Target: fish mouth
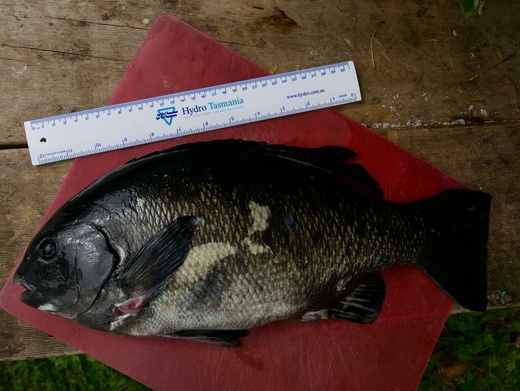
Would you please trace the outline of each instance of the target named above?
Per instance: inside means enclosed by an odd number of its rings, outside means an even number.
[[[60,309],[56,306],[46,301],[41,293],[35,289],[28,289],[20,294],[20,301],[25,304],[36,309],[53,314],[61,314]]]
[[[21,293],[20,297],[20,301],[23,303],[28,305],[34,308],[38,308],[43,304],[43,300],[41,300],[41,295],[37,290],[33,289],[26,289],[25,291]]]
[[[42,295],[33,287],[29,284],[25,283],[26,284],[19,284],[26,288],[26,290],[20,294],[20,301],[23,303],[28,305],[34,308],[38,308],[43,304]]]
[[[16,284],[21,286],[27,290],[21,293],[20,298],[21,302],[34,308],[41,309],[45,305],[45,301],[41,293],[37,289],[36,287],[25,280],[19,274],[15,274],[13,281]]]
[[[22,302],[26,303],[25,299],[26,300],[36,293],[37,290],[36,287],[29,283],[25,280],[17,273],[16,273],[13,278],[13,282],[17,285],[21,286],[26,289],[21,295],[21,298]]]
[[[30,289],[34,288],[24,280],[18,272],[16,272],[13,277],[13,282],[14,284],[22,286],[26,288],[26,289]]]
[[[33,285],[25,280],[22,276],[16,273],[13,278],[14,283],[25,288],[25,291],[20,294],[20,301],[25,304],[41,311],[61,316],[66,318],[73,319],[77,316],[77,313],[69,311],[61,305],[54,304],[41,292]],[[70,307],[74,307],[75,303]]]
[[[37,292],[34,290],[30,290],[28,289],[21,293],[20,297],[20,301],[25,304],[29,305],[36,308],[34,304],[32,299],[34,295]]]

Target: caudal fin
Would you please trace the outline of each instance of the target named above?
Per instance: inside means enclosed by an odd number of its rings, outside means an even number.
[[[488,232],[491,196],[485,193],[469,190],[447,190],[433,197],[419,202],[424,213],[428,227],[428,240],[429,244],[424,263],[419,266],[454,300],[464,307],[470,310],[481,311],[485,310],[487,305],[487,278],[486,273]]]

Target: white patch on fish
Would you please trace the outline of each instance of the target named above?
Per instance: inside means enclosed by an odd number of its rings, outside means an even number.
[[[253,220],[253,224],[248,230],[248,234],[249,236],[255,232],[261,231],[265,231],[269,225],[268,221],[270,216],[270,211],[269,207],[260,205],[254,201],[250,201],[248,206],[251,212],[251,216]]]
[[[321,309],[323,310],[314,311],[310,311],[302,315],[303,316],[299,319],[302,321],[310,321],[320,319],[328,319],[328,309]]]
[[[38,307],[39,310],[47,312],[55,312],[59,310],[59,308],[53,304],[47,303],[48,304],[44,304]]]
[[[272,252],[269,247],[258,243],[253,242],[250,237],[253,233],[265,231],[269,225],[270,211],[269,207],[261,205],[253,201],[250,201],[248,206],[251,212],[251,216],[253,220],[252,226],[248,228],[248,236],[242,240],[241,244],[247,247],[250,252],[254,255],[256,255],[268,252]]]
[[[272,252],[270,248],[267,246],[261,244],[255,243],[254,244],[248,236],[247,238],[243,239],[241,243],[245,246],[247,246],[249,251],[250,252],[254,255],[258,255],[259,254],[268,252]]]
[[[236,254],[236,248],[229,243],[217,242],[211,242],[199,245],[192,248],[182,266],[175,274],[186,273],[190,273],[198,275],[205,275],[210,272],[215,264],[228,256]]]

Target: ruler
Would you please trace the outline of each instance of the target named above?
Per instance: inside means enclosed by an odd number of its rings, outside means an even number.
[[[353,61],[340,63],[194,90],[66,114],[25,122],[25,131],[33,166],[159,141],[207,131],[285,116],[353,102],[362,100],[359,85]]]

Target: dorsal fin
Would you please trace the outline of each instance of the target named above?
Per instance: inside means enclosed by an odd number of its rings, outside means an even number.
[[[382,198],[383,193],[378,182],[360,164],[347,162],[357,156],[355,152],[345,147],[329,145],[315,148],[306,148],[276,144],[270,144],[262,142],[232,139],[226,139],[184,144],[160,151],[154,152],[131,161],[136,162],[157,156],[187,152],[210,153],[216,150],[221,154],[233,154],[251,159],[257,156],[270,155],[295,161],[316,167],[342,178],[349,186],[366,195],[378,198]]]
[[[338,176],[351,187],[355,188],[359,192],[371,197],[382,198],[383,193],[379,183],[370,175],[361,164],[347,162],[357,156],[357,153],[345,147],[328,145],[316,148],[304,148],[281,145],[272,145],[264,144],[263,147],[266,151],[281,157],[297,161],[317,167]]]

